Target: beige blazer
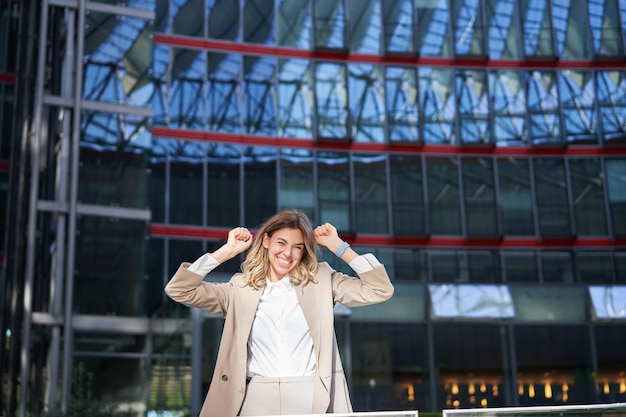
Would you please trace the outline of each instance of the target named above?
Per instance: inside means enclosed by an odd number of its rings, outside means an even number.
[[[211,384],[199,417],[234,417],[238,414],[243,402],[246,390],[247,356],[247,343],[252,324],[262,291],[244,285],[242,273],[235,274],[228,283],[214,283],[202,281],[204,277],[187,270],[189,263],[183,263],[166,286],[165,291],[170,298],[185,305],[223,314],[225,321],[217,359]],[[360,306],[382,302],[390,298],[394,290],[383,265],[360,275],[358,279],[333,270],[326,262],[321,262],[316,277],[318,283],[296,286],[296,292],[311,333],[317,361],[312,414],[332,412],[352,412],[347,385],[339,354],[334,328],[333,306],[337,301],[349,307]]]

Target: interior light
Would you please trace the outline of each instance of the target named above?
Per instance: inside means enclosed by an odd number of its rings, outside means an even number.
[[[569,391],[568,390],[569,388],[567,383],[563,383],[562,387],[562,391],[565,393]]]
[[[529,384],[528,393],[529,398],[534,398],[535,396],[535,391],[534,384],[530,383],[532,384]]]
[[[414,389],[413,384],[409,384],[408,387],[408,401],[412,401],[411,402],[415,400]]]
[[[470,383],[468,389],[468,394],[470,395],[474,395],[475,393],[475,385],[474,383]]]
[[[621,394],[626,393],[626,382],[624,381],[622,381],[619,386],[619,393]]]
[[[482,398],[484,399],[481,399],[481,406],[483,407],[487,407],[487,405],[488,403],[486,398]]]
[[[549,399],[552,398],[552,390],[551,385],[550,383],[546,383],[544,387],[544,394],[545,398]]]
[[[452,384],[451,393],[455,395],[459,393],[459,387],[457,383],[454,383]]]
[[[481,383],[480,388],[480,392],[485,393],[486,391],[486,385],[483,383]]]
[[[609,393],[610,395],[610,387],[608,383],[609,382],[605,382],[603,392],[608,395]]]
[[[521,382],[519,385],[518,383],[518,395],[523,396],[524,394],[524,386]]]

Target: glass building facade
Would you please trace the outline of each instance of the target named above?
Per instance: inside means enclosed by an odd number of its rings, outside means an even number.
[[[222,318],[168,301],[162,289],[178,266],[220,246],[232,226],[256,227],[281,208],[295,207],[307,213],[315,224],[331,222],[359,252],[373,252],[386,266],[397,291],[385,304],[353,309],[336,306],[336,328],[355,411],[416,409],[425,413],[461,408],[626,402],[626,0],[25,0],[0,0],[0,181],[2,312],[1,367],[6,394],[0,405],[7,416],[25,416],[88,393],[141,416],[197,414],[209,384],[221,334]],[[225,280],[239,269],[240,258],[220,266],[208,279]],[[323,257],[337,269],[350,272],[327,251]]]

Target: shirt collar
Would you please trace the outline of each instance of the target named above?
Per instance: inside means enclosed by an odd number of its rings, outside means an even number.
[[[290,279],[291,278],[287,275],[280,280],[276,282],[273,282],[268,279],[270,278],[266,278],[266,287],[267,289],[278,288],[283,287],[290,291],[294,288],[294,286]]]

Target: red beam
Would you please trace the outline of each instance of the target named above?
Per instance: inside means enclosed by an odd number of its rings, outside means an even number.
[[[14,84],[15,82],[15,75],[12,73],[4,73],[0,72],[0,82],[3,83]]]
[[[10,165],[9,161],[5,160],[0,160],[0,172],[8,172],[10,169]]]

